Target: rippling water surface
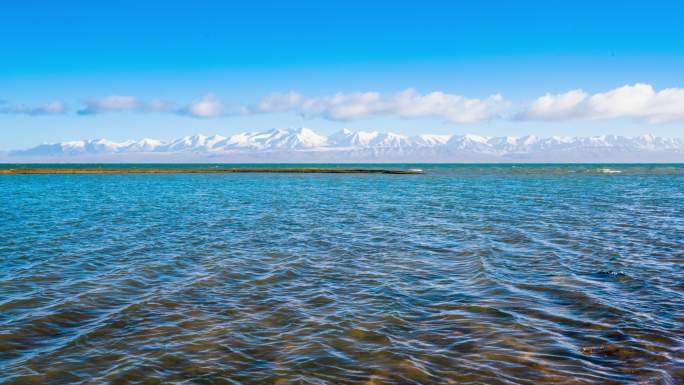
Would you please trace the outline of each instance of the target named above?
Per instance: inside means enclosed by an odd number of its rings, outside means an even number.
[[[0,175],[0,383],[25,384],[173,383],[178,384],[462,384],[620,383],[679,384],[684,377],[684,165],[588,166],[422,166],[425,175],[166,174],[146,175]]]

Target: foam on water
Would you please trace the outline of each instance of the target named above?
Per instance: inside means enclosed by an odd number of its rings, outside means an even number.
[[[619,170],[615,170],[608,168],[601,168],[597,169],[597,172],[609,174],[613,174],[619,173],[623,172]]]

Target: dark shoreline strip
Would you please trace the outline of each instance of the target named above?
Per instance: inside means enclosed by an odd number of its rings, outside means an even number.
[[[315,168],[233,168],[199,169],[146,168],[134,169],[97,168],[18,168],[10,169],[0,170],[0,174],[148,174],[171,173],[323,173],[346,174],[420,174],[423,172],[416,170],[399,170],[377,169],[337,169]]]

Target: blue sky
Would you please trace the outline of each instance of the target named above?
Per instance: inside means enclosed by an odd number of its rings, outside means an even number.
[[[391,131],[407,134],[468,132],[486,135],[578,135],[611,134],[636,135],[648,132],[668,136],[684,136],[681,93],[684,86],[684,3],[677,1],[505,1],[335,2],[309,1],[268,2],[182,1],[53,2],[31,0],[4,4],[0,17],[0,149],[21,148],[45,142],[102,137],[118,140],[147,137],[166,139],[199,133],[226,135],[242,131],[307,126],[325,134],[344,128]],[[276,107],[259,104],[269,97]],[[582,94],[566,94],[573,90],[582,90]],[[412,88],[411,95],[401,93]]]

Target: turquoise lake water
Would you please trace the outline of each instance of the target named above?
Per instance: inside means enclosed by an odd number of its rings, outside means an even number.
[[[0,384],[98,384],[102,383],[179,384],[619,384],[623,383],[680,384],[684,378],[684,165],[372,165],[379,168],[422,168],[423,175],[253,174],[0,175]],[[225,165],[164,165],[168,167],[221,167]],[[161,165],[125,165],[129,167],[157,167]]]

